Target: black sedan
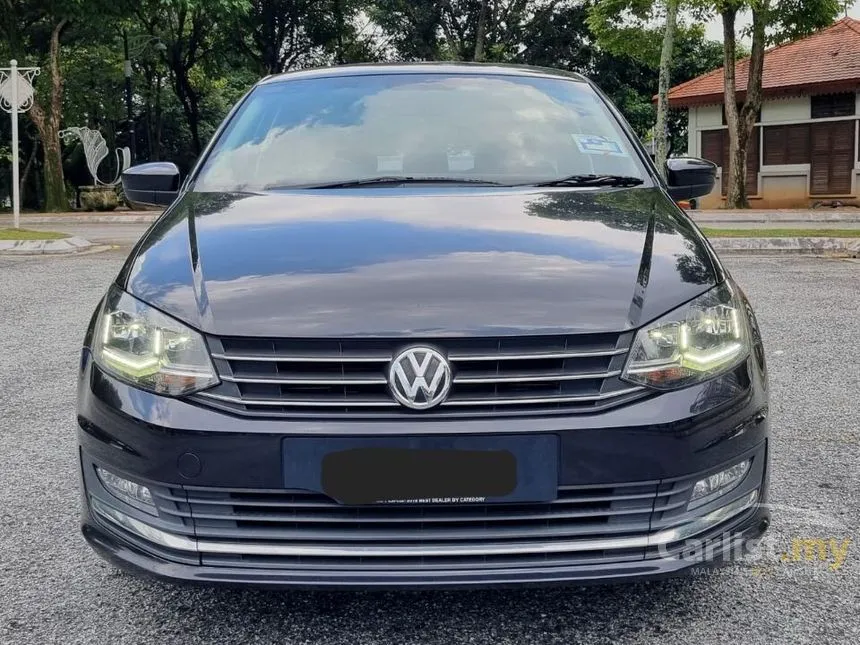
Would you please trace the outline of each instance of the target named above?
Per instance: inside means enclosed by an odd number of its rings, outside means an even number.
[[[619,113],[589,81],[579,75],[535,68],[435,64],[342,67],[265,78],[234,108],[184,183],[173,164],[144,164],[124,173],[125,194],[136,203],[170,205],[134,249],[92,317],[80,362],[78,414],[84,536],[100,554],[126,569],[176,580],[261,586],[426,587],[589,582],[683,574],[737,557],[767,529],[768,399],[766,368],[759,330],[746,297],[676,202],[712,191],[716,167],[697,159],[670,159],[664,181]]]

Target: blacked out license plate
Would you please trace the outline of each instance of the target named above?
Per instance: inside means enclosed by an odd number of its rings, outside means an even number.
[[[283,441],[285,487],[322,493],[343,504],[354,505],[381,504],[455,504],[509,502],[543,502],[555,499],[557,492],[558,466],[558,438],[554,435],[506,436],[345,438],[288,438]]]

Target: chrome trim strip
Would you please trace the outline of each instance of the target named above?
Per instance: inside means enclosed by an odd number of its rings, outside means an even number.
[[[335,399],[316,401],[281,399],[283,400],[257,399],[244,399],[237,397],[215,394],[203,391],[195,395],[239,405],[254,405],[278,407],[401,407],[394,401],[352,401],[344,399]]]
[[[295,385],[357,385],[386,384],[387,382],[384,376],[360,378],[272,378],[250,377],[241,377],[221,375],[221,380],[229,382],[240,383],[274,384]]]
[[[462,361],[466,362],[483,361],[564,359],[573,358],[606,357],[619,355],[628,353],[629,348],[620,349],[577,352],[562,351],[558,352],[501,354],[448,354],[448,359],[453,362]],[[345,356],[335,354],[323,356],[260,355],[253,355],[222,353],[211,353],[212,358],[231,361],[288,362],[348,362],[352,363],[369,362],[388,362],[392,360],[392,355]]]
[[[626,395],[645,390],[645,388],[638,386],[617,391],[595,395],[585,395],[553,397],[521,398],[497,399],[489,398],[485,399],[453,400],[449,399],[441,404],[441,406],[481,406],[504,405],[534,405],[558,403],[567,403],[601,401]]]
[[[371,355],[363,357],[357,356],[343,356],[339,355],[321,356],[288,356],[262,355],[258,356],[252,355],[218,353],[212,353],[211,358],[232,361],[283,362],[329,363],[334,362],[352,363],[369,362],[390,362],[392,359],[392,355]]]
[[[493,405],[535,405],[561,403],[592,402],[615,398],[645,390],[645,388],[638,386],[608,393],[592,395],[541,397],[534,398],[466,399],[460,400],[450,399],[443,402],[439,407],[495,406]],[[346,399],[336,399],[317,401],[280,399],[276,400],[268,399],[245,399],[225,395],[215,394],[203,391],[196,395],[211,399],[239,405],[254,405],[276,407],[401,407],[394,401],[353,401]]]
[[[456,384],[481,384],[504,383],[546,382],[597,379],[604,379],[618,376],[622,373],[621,370],[599,373],[565,374],[532,375],[485,377],[473,377],[469,376],[455,377],[453,382]]]
[[[544,382],[604,379],[619,376],[622,372],[620,370],[600,373],[534,375],[485,377],[460,376],[454,378],[454,384],[481,384],[504,383],[537,382]],[[273,378],[232,376],[222,375],[221,380],[229,382],[240,383],[301,385],[386,385],[387,381],[384,376],[359,378]]]
[[[178,550],[197,552],[197,543],[196,539],[185,536],[173,534],[159,529],[127,515],[111,507],[94,497],[90,497],[91,506],[93,511],[102,518],[142,538],[165,547]]]
[[[562,540],[550,542],[533,542],[508,544],[500,543],[436,546],[364,546],[358,545],[345,547],[328,545],[253,543],[236,544],[199,540],[198,548],[203,553],[239,555],[333,557],[433,557],[511,555],[576,552],[602,550],[644,548],[651,545],[648,535],[632,537],[589,540]]]
[[[464,354],[460,355],[448,353],[448,359],[453,362],[464,361],[486,361],[509,360],[533,360],[556,359],[581,358],[614,356],[628,353],[629,348],[605,350],[586,352],[569,352],[565,351],[557,352],[533,353],[503,354],[505,353],[477,355]]]
[[[204,553],[235,555],[331,557],[412,557],[509,555],[576,552],[602,550],[647,548],[662,546],[694,536],[751,508],[757,500],[758,489],[743,497],[706,515],[678,527],[644,535],[619,538],[562,540],[549,542],[503,543],[393,546],[363,545],[338,546],[318,544],[247,542],[226,542],[201,540],[173,534],[160,530],[108,506],[91,497],[93,510],[106,520],[142,538],[172,549]]]

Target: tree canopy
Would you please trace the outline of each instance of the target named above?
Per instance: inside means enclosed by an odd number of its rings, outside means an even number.
[[[261,76],[312,66],[359,62],[444,60],[501,62],[547,66],[580,72],[592,78],[614,101],[642,138],[654,129],[661,49],[665,46],[661,22],[666,3],[641,0],[111,0],[0,0],[0,59],[41,66],[35,109],[20,122],[22,196],[26,208],[54,210],[67,208],[75,187],[86,180],[80,146],[59,141],[58,132],[69,125],[99,128],[111,148],[129,145],[133,134],[137,161],[169,159],[187,171],[233,103]],[[723,45],[705,40],[703,29],[692,20],[681,21],[673,38],[671,84],[680,83],[723,64]],[[770,11],[766,36],[770,44],[798,36],[831,20],[842,3],[838,0],[783,0]],[[0,117],[0,205],[10,192],[9,120]],[[668,113],[670,150],[681,153],[686,147],[686,122],[682,112]],[[720,12],[722,5],[747,6],[739,0],[710,3],[682,0],[681,11]],[[129,45],[132,122],[126,115],[124,50]]]

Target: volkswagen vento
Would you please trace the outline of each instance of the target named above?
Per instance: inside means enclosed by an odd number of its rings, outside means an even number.
[[[428,587],[628,580],[687,573],[701,565],[728,561],[767,528],[768,408],[766,368],[758,325],[744,293],[676,202],[712,192],[717,168],[702,159],[670,158],[663,178],[616,109],[589,80],[575,74],[533,68],[435,64],[341,67],[264,78],[234,108],[182,184],[173,163],[143,164],[125,172],[123,184],[132,203],[168,206],[132,251],[92,316],[81,356],[77,411],[84,536],[100,554],[124,568],[176,580],[269,586]]]

